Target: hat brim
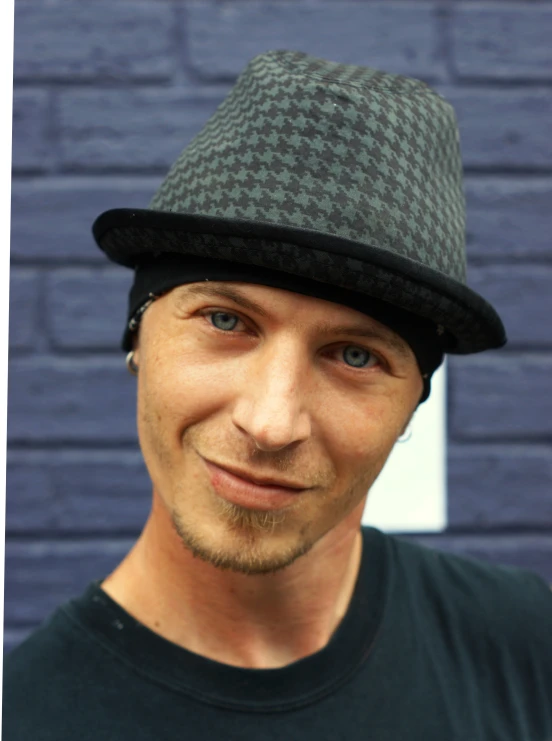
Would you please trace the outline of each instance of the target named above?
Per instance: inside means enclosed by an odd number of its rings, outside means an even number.
[[[443,326],[446,332],[443,338],[445,351],[454,354],[469,354],[502,347],[507,340],[504,326],[495,309],[480,295],[462,283],[407,257],[362,243],[312,230],[244,219],[221,218],[195,214],[172,213],[147,209],[122,209],[107,210],[95,220],[92,229],[95,241],[110,260],[132,269],[145,257],[165,252],[191,254],[264,266],[338,286],[383,300]],[[186,235],[216,235],[220,240],[208,240],[198,248],[197,240],[186,239]],[[274,248],[273,242],[279,242],[278,253]]]

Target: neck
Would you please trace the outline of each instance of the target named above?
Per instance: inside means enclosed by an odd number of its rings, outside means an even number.
[[[169,520],[169,515],[162,504],[155,505],[155,496],[154,505],[140,538],[120,565],[102,584],[102,589],[139,621],[166,639],[193,652],[219,662],[245,668],[280,668],[325,648],[347,611],[355,588],[362,555],[362,537],[360,526],[364,500],[341,522],[318,541],[309,552],[281,571],[264,575],[249,575],[220,569],[195,557],[182,543]]]

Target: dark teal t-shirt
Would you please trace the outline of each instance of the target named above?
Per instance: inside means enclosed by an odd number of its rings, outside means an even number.
[[[220,741],[283,741],[552,741],[552,593],[542,577],[525,570],[500,566],[431,549],[371,527],[363,527],[364,546],[361,566],[349,610],[325,649],[280,669],[244,669],[216,662],[172,644],[135,620],[100,588],[101,579],[91,583],[82,595],[60,606],[34,633],[4,658],[3,741]]]

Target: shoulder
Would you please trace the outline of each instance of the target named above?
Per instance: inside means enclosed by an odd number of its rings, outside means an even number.
[[[526,646],[530,641],[535,650],[544,649],[552,662],[552,592],[549,584],[537,573],[517,567],[495,564],[472,557],[435,549],[400,537],[391,536],[396,565],[399,577],[409,590],[416,590],[417,602],[428,605],[432,609],[440,605],[441,614],[448,614],[458,625],[470,630],[474,628],[488,628],[488,633]]]
[[[552,681],[552,593],[550,586],[539,574],[517,567],[495,564],[475,558],[439,550],[397,537],[390,537],[390,549],[392,564],[393,604],[400,607],[395,610],[408,618],[408,627],[415,633],[440,675],[448,678],[460,692],[474,693],[496,721],[497,728],[532,728],[533,738],[552,738],[552,705],[550,700]]]
[[[63,609],[58,608],[34,631],[27,638],[4,657],[3,668],[3,734],[14,741],[31,738],[35,740],[70,737],[64,732],[71,715],[68,709],[78,702],[79,682],[83,666],[90,653],[81,637],[83,631],[71,621]]]
[[[56,656],[56,666],[63,665],[72,629],[62,608],[58,608],[50,615],[18,645],[5,656],[4,663],[4,681],[18,679],[25,676],[27,672],[39,670]]]

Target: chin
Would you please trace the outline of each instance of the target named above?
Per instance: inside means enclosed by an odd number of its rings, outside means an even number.
[[[274,518],[275,512],[261,512],[229,505],[229,519],[221,518],[219,526],[195,527],[174,510],[172,517],[173,526],[185,548],[196,558],[218,569],[251,575],[274,573],[286,568],[311,550],[314,543],[292,537],[290,532],[286,533],[282,527],[283,518]]]

